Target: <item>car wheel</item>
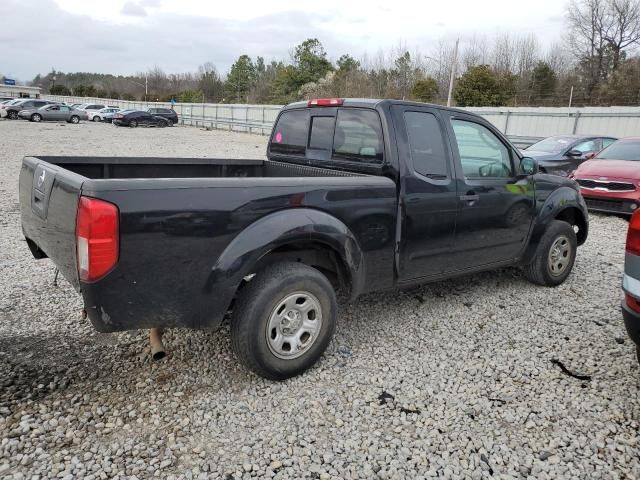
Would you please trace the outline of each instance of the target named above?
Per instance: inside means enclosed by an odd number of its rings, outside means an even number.
[[[71,115],[70,122],[73,124],[78,124],[80,120],[80,118],[78,116],[74,115],[72,117]]]
[[[101,118],[100,117],[96,115],[96,117],[95,115],[92,119],[93,122],[100,122],[101,120]]]
[[[160,128],[164,128],[168,126],[167,122],[165,121],[159,121],[158,123],[158,127]]]
[[[9,111],[8,114],[8,118],[14,120],[18,119],[18,113],[15,111]]]
[[[135,120],[131,120],[129,123],[129,127],[134,128],[136,128],[138,126],[138,122]]]
[[[243,364],[257,374],[270,380],[282,380],[299,374],[315,364],[330,342],[335,326],[337,314],[336,294],[329,280],[315,268],[299,263],[284,262],[269,266],[259,272],[241,291],[231,322],[232,349]]]
[[[528,280],[539,285],[550,286],[556,286],[564,282],[572,270],[575,260],[577,248],[577,241],[575,232],[572,226],[565,221],[554,220],[549,224],[538,245],[535,256],[531,264],[524,267],[524,273]]]
[[[40,122],[42,120],[42,116],[39,114],[33,114],[30,119],[31,121],[36,122]]]

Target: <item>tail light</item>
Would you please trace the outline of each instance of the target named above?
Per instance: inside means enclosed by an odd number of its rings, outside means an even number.
[[[625,293],[625,302],[628,307],[634,311],[638,313],[640,313],[640,302],[634,297],[627,293]]]
[[[79,200],[76,225],[76,236],[78,268],[80,279],[86,282],[96,281],[108,273],[117,263],[119,252],[119,214],[118,209],[115,205],[105,201],[83,196]]]
[[[628,228],[626,243],[626,252],[634,255],[640,255],[640,210],[636,210],[633,214],[630,220]]]
[[[309,107],[318,106],[342,106],[345,100],[341,98],[326,98],[324,99],[315,99],[309,100],[308,105]]]

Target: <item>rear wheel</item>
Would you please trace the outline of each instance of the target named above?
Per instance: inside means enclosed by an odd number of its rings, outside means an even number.
[[[70,117],[70,123],[74,124],[78,124],[80,120],[80,118],[78,116],[74,115]]]
[[[533,283],[546,286],[556,286],[564,282],[570,273],[574,265],[577,247],[577,241],[575,232],[572,226],[565,221],[554,220],[548,226],[538,245],[534,259],[530,264],[524,267],[524,274]]]
[[[96,115],[96,117],[95,115],[92,119],[93,122],[100,122],[101,120],[101,118],[100,117]]]
[[[42,120],[42,116],[41,115],[36,113],[31,116],[30,120],[34,122],[40,122]]]
[[[136,128],[138,126],[138,122],[135,120],[131,120],[129,123],[129,127],[134,128]]]
[[[304,264],[285,262],[267,267],[256,275],[240,293],[231,323],[231,335],[234,352],[243,364],[260,376],[274,380],[282,380],[299,374],[315,364],[329,344],[335,327],[337,312],[336,295],[331,283],[321,272]]]

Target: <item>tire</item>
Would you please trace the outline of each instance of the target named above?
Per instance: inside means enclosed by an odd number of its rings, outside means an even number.
[[[78,124],[80,122],[80,118],[78,116],[74,115],[70,117],[70,123],[74,124]]]
[[[129,125],[130,128],[136,128],[138,126],[138,122],[135,120],[130,120]]]
[[[317,270],[301,263],[283,262],[266,267],[251,280],[240,293],[231,322],[231,337],[233,349],[240,362],[258,375],[271,380],[281,380],[298,375],[316,363],[330,342],[335,326],[337,314],[336,294],[329,280]],[[297,351],[287,339],[302,343]],[[302,325],[305,318],[308,326]]]
[[[95,122],[100,122],[101,120],[101,118],[100,117],[96,115],[97,116],[93,116],[92,121]]]
[[[30,116],[30,121],[35,122],[41,122],[42,120],[42,116],[39,114],[34,114]]]
[[[14,120],[18,119],[18,113],[15,111],[9,111],[8,114],[8,118]]]
[[[564,221],[554,220],[549,224],[538,245],[534,259],[530,264],[524,267],[524,273],[527,279],[533,283],[545,286],[557,286],[564,282],[572,270],[575,260],[577,248],[577,241],[575,232],[572,226]]]
[[[166,121],[160,121],[157,126],[160,128],[164,128],[168,126]]]

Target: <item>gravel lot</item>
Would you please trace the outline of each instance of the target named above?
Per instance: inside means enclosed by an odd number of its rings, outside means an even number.
[[[226,326],[215,332],[173,331],[164,336],[170,356],[159,362],[149,362],[145,332],[98,335],[81,315],[81,300],[64,280],[53,286],[54,268],[50,262],[33,260],[21,235],[17,188],[21,158],[26,154],[198,156],[262,157],[265,137],[192,128],[120,129],[101,124],[59,125],[0,120],[0,478],[151,478],[424,478],[640,478],[640,372],[632,344],[626,337],[619,309],[626,220],[593,214],[590,239],[579,251],[575,271],[564,285],[554,289],[531,286],[515,268],[477,275],[396,293],[370,295],[342,309],[336,336],[320,363],[303,376],[280,383],[266,381],[243,370],[232,355]],[[560,361],[571,371],[591,378],[582,381],[564,374],[552,360]]]

